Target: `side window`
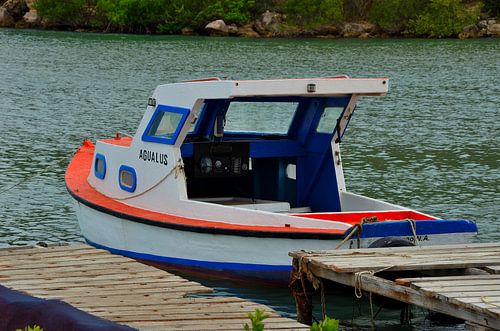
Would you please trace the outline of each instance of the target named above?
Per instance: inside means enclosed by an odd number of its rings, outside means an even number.
[[[98,153],[95,155],[94,168],[94,173],[96,177],[100,179],[104,179],[106,174],[106,160],[104,155]]]
[[[120,188],[128,192],[134,192],[136,188],[137,184],[137,178],[136,174],[135,169],[129,166],[123,165],[121,165],[119,171],[119,182]]]
[[[190,111],[190,109],[186,108],[176,107],[164,105],[159,105],[156,109],[142,136],[142,141],[154,142],[168,144],[174,144],[183,126]]]
[[[322,133],[333,133],[334,130],[337,124],[337,120],[341,115],[343,111],[344,107],[325,107],[324,111],[321,117],[317,127],[316,131]]]

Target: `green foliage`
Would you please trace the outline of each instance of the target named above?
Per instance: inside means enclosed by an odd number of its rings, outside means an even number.
[[[43,331],[43,330],[40,326],[36,325],[32,326],[34,327],[28,326],[27,326],[23,329],[16,329],[16,331]]]
[[[121,31],[132,32],[150,32],[154,31],[157,25],[161,22],[165,15],[166,7],[165,1],[161,0],[97,0],[97,10],[105,16],[109,21],[111,23],[117,26]]]
[[[427,4],[427,0],[374,0],[370,11],[369,18],[372,23],[376,24],[389,31],[399,32],[404,30],[410,19],[414,18],[417,14],[423,10]]]
[[[308,1],[300,0],[285,0],[283,4],[283,9],[289,21],[294,24],[308,27],[312,27],[340,20],[343,18],[343,0],[312,0]]]
[[[158,31],[166,33],[176,33],[180,32],[182,28],[188,27],[197,30],[202,30],[207,23],[217,19],[222,19],[228,24],[236,23],[234,24],[242,25],[250,21],[253,15],[255,8],[255,1],[251,0],[171,0],[167,6],[163,22],[158,26]]]
[[[84,24],[86,21],[86,16],[85,14],[87,6],[86,0],[68,0],[64,1],[56,0],[37,0],[34,5],[38,13],[41,17],[57,24],[64,25],[76,26]]]
[[[460,0],[430,0],[430,2],[426,7],[423,12],[419,13],[415,18],[410,20],[408,25],[407,32],[413,35],[435,37],[439,38],[455,36],[462,30],[464,26],[471,25],[475,23],[480,12],[480,6],[475,6],[467,8]]]
[[[207,23],[216,19],[223,19],[226,23],[231,24],[229,23],[243,24],[249,21],[251,17],[250,13],[255,3],[254,1],[242,0],[218,0],[214,1],[206,1],[207,6],[200,12],[196,15],[195,20],[197,22]]]
[[[483,0],[484,6],[484,11],[490,15],[494,17],[497,17],[500,13],[500,1],[498,0]]]
[[[368,14],[374,0],[350,0],[348,1],[344,1],[343,6],[344,14],[344,18],[349,21],[364,20],[368,19]]]
[[[263,331],[265,327],[263,323],[263,321],[269,317],[269,315],[265,314],[265,310],[256,309],[254,314],[252,313],[248,313],[248,316],[251,322],[251,327],[246,323],[245,322],[244,329],[246,331]]]
[[[333,319],[328,317],[324,317],[326,318],[319,323],[319,324],[315,322],[313,324],[310,328],[310,331],[337,331],[339,327],[339,320]]]

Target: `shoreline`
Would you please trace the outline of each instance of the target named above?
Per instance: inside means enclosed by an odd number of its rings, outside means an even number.
[[[347,35],[337,34],[324,34],[318,33],[308,30],[298,31],[285,31],[282,33],[267,34],[262,35],[258,34],[253,35],[249,35],[238,33],[221,33],[216,31],[204,33],[148,33],[128,32],[112,30],[105,30],[89,28],[47,27],[32,25],[28,26],[0,26],[0,29],[42,31],[65,32],[85,33],[96,34],[108,34],[140,36],[179,36],[205,37],[209,38],[218,37],[241,38],[246,39],[324,39],[328,40],[339,39],[359,39],[363,40],[368,39],[378,40],[393,39],[409,39],[438,40],[455,39],[459,40],[468,39],[492,39],[499,38],[500,34],[483,34],[471,33],[466,32],[463,36],[456,36],[440,38],[424,36],[420,36],[405,34],[396,34],[380,33],[372,34],[365,32]],[[345,23],[348,24],[358,24],[356,23]]]
[[[219,36],[253,38],[267,38],[372,39],[403,38],[436,39],[447,38],[470,39],[489,37],[500,37],[500,20],[496,19],[497,13],[488,14],[479,12],[480,5],[470,8],[452,9],[438,11],[431,14],[422,9],[421,14],[413,14],[415,19],[396,17],[390,22],[366,14],[362,17],[334,16],[322,17],[320,11],[311,16],[304,8],[297,12],[275,11],[267,10],[251,14],[247,11],[238,12],[238,19],[229,17],[224,20],[228,13],[205,13],[206,17],[201,19],[197,17],[190,19],[165,18],[165,14],[158,14],[154,17],[143,17],[147,14],[136,15],[135,20],[127,16],[122,16],[117,22],[113,15],[120,15],[115,11],[106,12],[97,5],[90,5],[81,8],[81,13],[67,12],[68,8],[49,6],[59,6],[46,3],[53,0],[0,0],[0,27],[20,29],[28,28],[41,30],[110,33],[121,33],[141,35],[174,35]],[[457,9],[468,15],[467,21],[456,18]],[[439,15],[427,17],[426,26],[417,20],[426,15]],[[441,19],[450,19],[445,26],[439,25]],[[55,13],[59,10],[64,13]]]

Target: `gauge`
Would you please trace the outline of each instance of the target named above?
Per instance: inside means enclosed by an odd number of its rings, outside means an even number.
[[[208,157],[202,157],[200,161],[200,165],[201,173],[204,174],[208,174],[212,172],[212,167],[213,167],[212,163],[212,159]]]

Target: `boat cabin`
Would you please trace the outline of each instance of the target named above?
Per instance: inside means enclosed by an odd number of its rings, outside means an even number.
[[[89,175],[89,183],[104,194],[134,205],[154,206],[161,211],[164,198],[199,202],[279,213],[311,213],[368,210],[402,209],[397,206],[346,192],[339,146],[354,111],[359,96],[385,95],[388,89],[388,78],[372,79],[353,79],[343,76],[313,79],[292,79],[249,81],[234,81],[215,79],[160,85],[149,100],[145,115],[133,139],[120,138],[98,141],[96,148],[95,171]],[[120,164],[112,163],[113,180],[119,177],[119,183],[109,186],[102,171],[108,158],[119,160]],[[163,185],[163,193],[153,194],[150,190],[159,191]],[[149,191],[147,202],[141,195]],[[125,147],[129,150],[120,152]]]

